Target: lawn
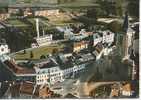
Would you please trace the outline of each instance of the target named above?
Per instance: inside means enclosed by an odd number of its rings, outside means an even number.
[[[45,46],[38,48],[34,48],[34,49],[26,51],[26,53],[23,52],[25,51],[21,51],[17,53],[13,56],[15,59],[36,59],[40,59],[41,55],[47,55],[52,53],[54,49],[55,50],[56,49],[58,51],[62,50],[63,46],[64,45],[52,45],[50,46]],[[32,58],[31,58],[31,52],[32,50],[33,56]]]
[[[8,22],[6,23],[13,25],[17,27],[22,27],[20,26],[24,27],[22,26],[29,26],[23,22],[19,21],[21,20],[15,19],[10,19],[6,21]]]

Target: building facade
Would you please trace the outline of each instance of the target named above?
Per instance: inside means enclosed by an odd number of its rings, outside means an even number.
[[[99,34],[100,33],[94,33],[93,36],[93,44],[95,47],[98,43],[102,42],[102,38],[103,39]]]
[[[10,51],[10,50],[7,44],[5,43],[0,43],[0,55],[6,54],[11,52]]]
[[[40,85],[43,84],[49,84],[47,85],[53,84],[57,82],[61,82],[64,81],[63,74],[63,72],[58,68],[60,67],[53,67],[51,68],[45,68],[39,69],[39,72],[37,73],[36,80],[36,84]]]
[[[78,52],[84,49],[88,48],[88,43],[85,41],[80,41],[82,42],[77,42],[75,43],[74,41],[73,48],[73,52]]]
[[[35,11],[34,14],[36,16],[42,16],[46,17],[52,15],[52,16],[55,15],[59,15],[59,9],[47,9],[49,10],[45,10]]]
[[[100,42],[104,44],[105,43],[110,44],[114,42],[115,34],[112,32],[108,30],[106,31],[100,31],[93,34],[93,46],[96,46],[99,42],[100,44]]]
[[[79,65],[75,65],[72,67],[64,69],[60,69],[60,67],[58,66],[50,68],[46,68],[40,69],[39,70],[36,76],[36,84],[40,85],[42,84],[46,84],[50,85],[54,84],[58,82],[62,82],[67,78],[71,77],[71,76],[76,74],[81,70],[85,69],[86,64],[81,64]]]
[[[6,20],[6,19],[10,17],[10,14],[8,13],[0,13],[0,21]]]
[[[52,43],[52,36],[53,38],[52,34],[48,35],[41,36],[38,38],[34,38],[34,40],[35,42],[31,44],[31,47],[34,48],[41,46],[48,45]]]
[[[87,61],[89,61],[95,58],[92,57],[92,55],[88,55],[90,54],[86,55],[87,56],[89,56],[85,58],[85,56],[82,56],[80,60],[79,58],[77,62],[76,60],[77,63],[73,62],[73,64],[71,63],[73,65],[69,66],[68,65],[66,61],[62,61],[65,63],[61,65],[57,63],[58,64],[52,64],[55,62],[46,62],[46,65],[45,63],[43,64],[39,64],[38,62],[38,68],[35,63],[35,69],[37,74],[36,77],[36,84],[40,85],[42,84],[46,84],[50,85],[54,84],[58,82],[62,82],[67,78],[73,77],[74,76],[78,73],[84,69],[85,69],[86,65],[88,64]],[[52,58],[51,57],[52,61],[59,62],[55,60],[57,59]],[[64,59],[63,57],[62,59]]]
[[[37,37],[36,36],[33,40],[33,43],[31,43],[31,47],[34,48],[41,46],[47,45],[51,44],[51,43],[53,39],[53,35],[51,34],[45,34],[44,29],[43,31],[43,35],[42,36],[40,35],[39,24],[39,19],[37,18],[34,20],[36,21],[36,25]]]
[[[115,34],[109,31],[104,31],[103,34],[103,43],[108,43],[109,44],[113,42],[114,42],[114,38]]]

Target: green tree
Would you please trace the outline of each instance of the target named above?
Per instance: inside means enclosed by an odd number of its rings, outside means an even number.
[[[115,14],[120,17],[124,16],[123,15],[124,6],[123,8],[123,6],[125,2],[123,1],[125,0],[116,0],[115,3]]]
[[[94,8],[90,9],[88,9],[87,12],[87,17],[90,18],[97,19],[97,10]]]
[[[46,59],[46,56],[45,55],[41,55],[40,58],[41,59]]]
[[[96,4],[97,2],[100,6],[100,8],[103,12],[103,15],[107,16],[114,15],[118,16],[122,16],[123,12],[123,7],[122,6],[123,0],[116,0],[114,1],[110,0],[112,1],[106,0],[97,0]]]
[[[104,12],[104,15],[107,16],[109,16],[111,12],[110,10],[113,9],[111,7],[111,3],[109,1],[105,0],[97,0],[96,4],[97,2],[100,6],[101,10],[105,11]]]
[[[122,32],[122,23],[121,23],[118,21],[115,21],[111,22],[111,23],[107,25],[110,30],[116,33]]]
[[[134,17],[139,18],[139,0],[127,0],[128,2],[127,9],[129,13],[130,16]]]
[[[55,47],[52,51],[52,55],[54,55],[58,53],[58,49],[56,48]]]

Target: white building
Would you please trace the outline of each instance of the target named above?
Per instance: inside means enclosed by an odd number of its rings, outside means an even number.
[[[95,47],[98,43],[103,42],[101,43],[106,43],[110,44],[114,42],[114,40],[115,34],[112,32],[108,30],[106,31],[100,31],[93,34],[93,44]]]
[[[37,44],[35,45],[35,44],[36,43],[32,44],[33,49],[34,47],[34,45],[36,46],[42,46],[51,44],[52,38],[53,37],[52,34],[50,34],[48,35],[41,36],[38,38],[33,38],[35,39]]]
[[[78,52],[84,49],[88,48],[88,43],[86,41],[82,41],[80,42],[74,42],[73,45],[73,52]]]
[[[74,37],[74,33],[71,31],[74,31],[70,28],[66,27],[61,29],[60,27],[57,29],[64,32],[64,39],[69,39],[73,37]]]
[[[45,35],[44,30],[43,29],[43,34],[44,35],[40,36],[39,27],[39,19],[36,19],[36,25],[37,37],[34,38],[35,41],[31,44],[31,47],[34,48],[41,46],[47,45],[51,44],[53,39],[53,35],[51,34]]]
[[[115,34],[110,31],[103,31],[103,43],[110,43],[114,42],[114,38]]]
[[[59,27],[56,28],[60,31],[63,31],[64,33],[64,37],[65,39],[78,41],[83,39],[89,36],[90,35],[86,34],[90,32],[86,32],[85,29],[81,29],[81,31],[79,33],[75,34],[73,33],[73,29],[72,29],[68,27],[67,26],[64,30],[62,27],[62,29]]]
[[[7,44],[5,43],[0,43],[0,55],[6,54],[10,52],[10,49],[9,49]]]
[[[45,10],[35,11],[35,16],[42,16],[46,17],[52,15],[59,15],[59,9],[47,9],[49,10]]]
[[[10,14],[8,13],[4,13],[0,14],[0,21],[6,20],[6,19],[10,17]]]
[[[85,69],[86,64],[84,63],[85,64],[74,65],[74,66],[63,70],[63,74],[64,78],[67,78],[71,76],[69,75],[73,75],[73,76],[79,72],[80,71],[84,69]]]
[[[11,58],[7,55],[0,55],[0,61],[3,62],[7,60],[11,60]]]
[[[102,42],[102,38],[103,40],[102,35],[101,37],[99,33],[94,33],[93,36],[93,44],[95,47],[98,43]]]
[[[35,64],[36,67],[35,68],[37,74],[36,77],[36,84],[40,85],[42,84],[46,84],[50,85],[54,84],[58,82],[62,82],[67,78],[71,77],[78,73],[80,71],[84,69],[85,69],[85,68],[88,63],[86,62],[92,59],[89,54],[87,55],[88,57],[86,58],[82,56],[82,59],[78,59],[77,64],[75,63],[72,64],[72,66],[68,66],[67,64],[64,64],[64,66],[60,66],[57,64],[56,63],[56,62],[54,58],[50,59],[51,62],[48,62],[47,60],[46,65],[43,61],[43,64]],[[53,59],[54,59],[53,61],[52,59]]]
[[[129,58],[129,49],[133,44],[134,38],[133,40],[135,32],[135,31],[129,27],[127,30],[127,31],[124,41],[125,42],[124,49],[125,49],[124,52],[125,58],[123,59]]]
[[[67,78],[71,75],[69,74],[75,75],[73,74],[78,73],[78,71],[85,69],[86,64],[84,63],[85,64],[75,65],[73,67],[67,68],[67,65],[65,69],[62,69],[58,66],[47,68],[49,67],[43,68],[38,68],[40,69],[36,68],[37,73],[36,78],[36,84],[40,85],[43,84],[47,84],[49,85],[54,84],[58,82],[62,82],[66,79],[64,78]]]
[[[36,84],[40,85],[43,84],[49,84],[47,85],[53,84],[57,82],[61,82],[64,81],[63,74],[63,73],[59,68],[58,66],[54,67],[48,68],[43,68],[39,69],[39,71],[36,76]]]

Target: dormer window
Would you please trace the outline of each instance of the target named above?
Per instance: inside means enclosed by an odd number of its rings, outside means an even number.
[[[107,35],[110,35],[110,32],[108,32]]]

